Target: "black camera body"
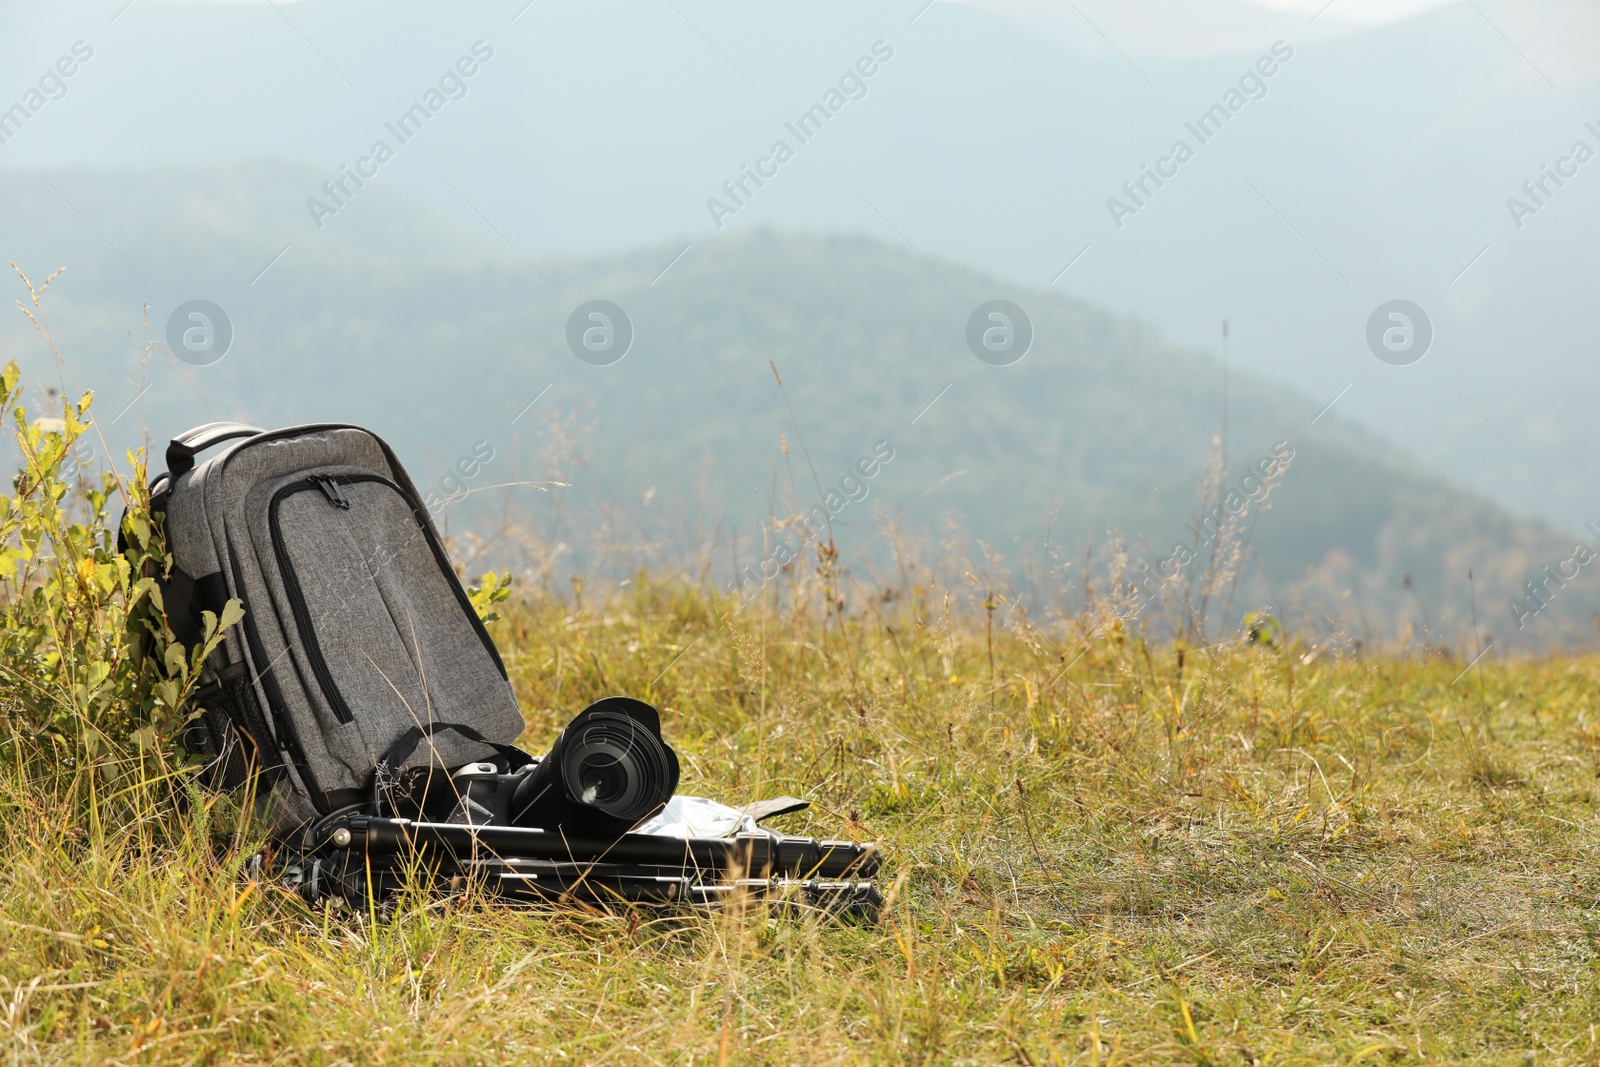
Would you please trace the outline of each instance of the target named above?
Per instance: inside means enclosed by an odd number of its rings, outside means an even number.
[[[595,702],[569,723],[543,757],[533,758],[506,746],[513,755],[464,765],[449,773],[436,765],[417,766],[383,781],[375,813],[436,822],[522,827],[594,837],[621,836],[659,812],[676,791],[680,775],[677,755],[662,737],[658,712],[646,702],[614,695]]]

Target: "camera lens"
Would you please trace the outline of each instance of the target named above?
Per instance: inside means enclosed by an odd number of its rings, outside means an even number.
[[[565,793],[578,804],[593,807],[617,819],[634,822],[646,817],[669,798],[676,786],[676,759],[670,759],[659,735],[620,708],[592,706],[564,732],[565,744],[559,760]]]
[[[512,806],[515,822],[547,828],[555,826],[583,831],[624,831],[657,811],[675,792],[680,774],[676,756],[660,737],[659,715],[647,703],[614,696],[593,704],[568,725],[547,755],[526,776],[513,795]]]

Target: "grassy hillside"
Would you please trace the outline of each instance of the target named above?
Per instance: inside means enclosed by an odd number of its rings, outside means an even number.
[[[0,755],[0,977],[7,1007],[0,1043],[11,1062],[463,1063],[531,1059],[629,1063],[1069,1063],[1590,1062],[1594,1054],[1597,769],[1594,659],[1492,665],[1453,683],[1464,664],[1341,660],[1302,665],[1300,649],[1235,647],[1178,658],[1172,649],[1003,623],[991,652],[981,626],[946,625],[929,601],[837,629],[804,612],[726,614],[728,605],[682,587],[642,585],[610,602],[522,602],[497,627],[537,746],[590,697],[625,691],[657,701],[686,766],[684,789],[736,801],[777,792],[807,796],[816,806],[784,829],[882,841],[891,901],[877,929],[829,928],[742,912],[687,917],[410,904],[387,922],[303,907],[295,896],[239,878],[246,846],[213,857],[209,836],[232,828],[225,806],[207,801],[182,814],[154,801],[132,825],[105,794],[88,797],[94,772],[21,765],[38,743],[14,731]]]
[[[230,798],[198,792],[172,739],[192,704],[196,650],[172,646],[140,573],[162,555],[136,483],[85,483],[62,466],[86,411],[74,405],[54,424],[20,419],[23,465],[0,512],[0,1047],[9,1062],[477,1063],[521,1058],[630,1063],[1062,1063],[1593,1062],[1597,965],[1594,807],[1600,771],[1595,659],[1465,661],[1325,655],[1263,620],[1256,639],[1199,647],[1150,643],[1100,596],[1080,615],[1035,621],[1011,588],[989,589],[948,561],[916,570],[903,586],[862,590],[831,566],[798,568],[742,606],[702,586],[639,574],[621,591],[577,582],[562,595],[525,590],[492,626],[528,724],[524,747],[540,750],[572,712],[605,693],[628,693],[656,703],[684,765],[683,789],[736,803],[785,792],[813,802],[784,829],[881,842],[888,903],[874,928],[829,926],[741,907],[710,915],[503,909],[475,897],[404,899],[384,918],[319,907],[245,873],[260,838]],[[134,560],[118,557],[109,516],[126,493]],[[4,410],[16,401],[16,370],[6,370]]]

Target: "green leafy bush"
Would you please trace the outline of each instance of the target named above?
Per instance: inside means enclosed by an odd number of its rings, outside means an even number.
[[[145,810],[145,787],[182,777],[186,761],[172,743],[188,715],[200,664],[243,611],[237,601],[230,602],[220,619],[207,612],[202,644],[190,650],[179,644],[165,622],[159,580],[171,571],[158,516],[151,513],[143,453],[129,452],[130,474],[83,472],[74,460],[86,435],[96,432],[90,417],[92,394],[60,401],[60,414],[32,418],[24,406],[19,368],[12,362],[0,376],[0,420],[11,423],[19,468],[8,494],[0,495],[0,760],[28,770],[36,779],[78,792],[86,802],[100,792],[124,809]],[[121,509],[122,552],[113,510]]]

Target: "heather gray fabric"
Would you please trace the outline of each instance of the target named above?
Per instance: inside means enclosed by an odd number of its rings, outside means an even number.
[[[274,432],[229,445],[174,482],[167,510],[168,541],[177,565],[196,579],[221,570],[230,594],[245,602],[247,621],[230,631],[210,672],[237,661],[247,664],[254,692],[291,771],[265,800],[275,824],[287,829],[361,790],[370,790],[376,762],[408,728],[428,722],[464,723],[495,742],[512,743],[525,727],[513,694],[448,565],[442,567],[429,539],[438,539],[411,482],[384,443],[366,430],[341,426],[309,426]],[[437,761],[449,768],[487,756],[485,747],[445,730],[416,748],[402,767]],[[339,507],[323,488],[306,482],[312,476],[332,477],[348,508]],[[296,585],[305,618],[295,615]],[[352,721],[341,721],[341,700]]]

